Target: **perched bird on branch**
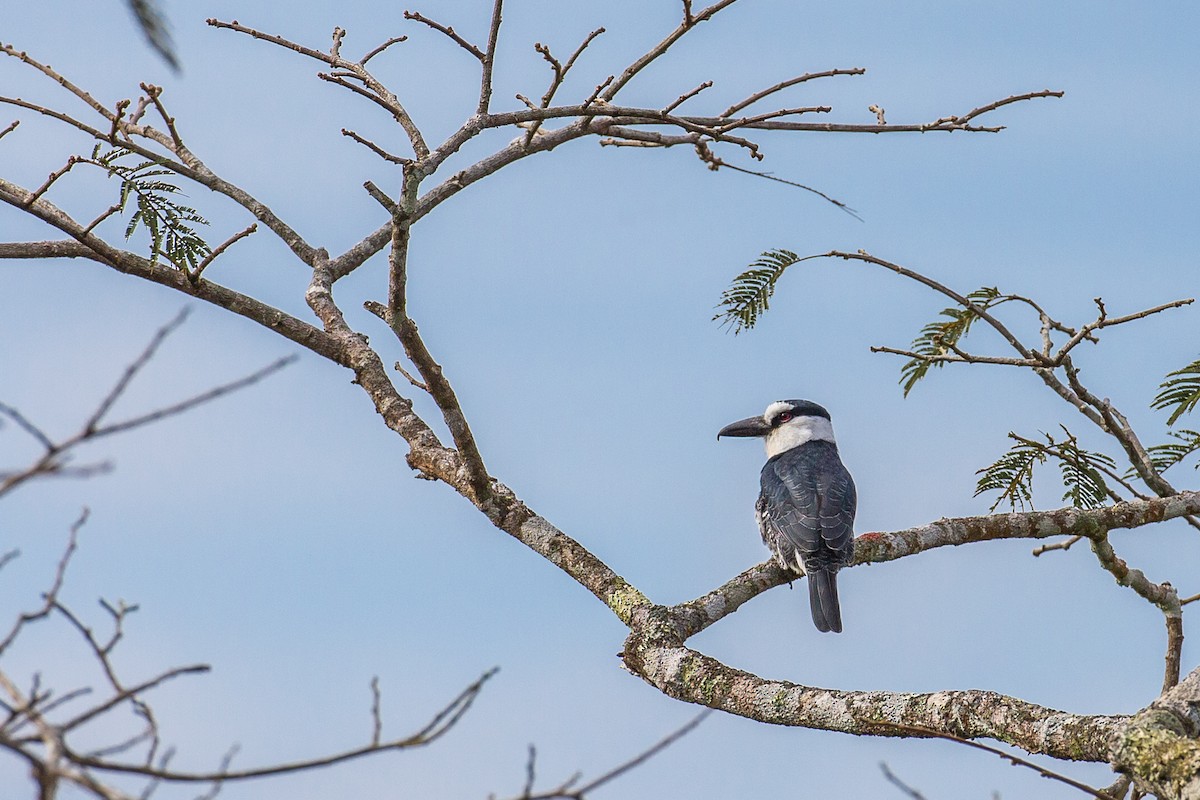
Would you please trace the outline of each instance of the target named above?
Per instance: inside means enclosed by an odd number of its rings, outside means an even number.
[[[808,400],[788,400],[771,403],[763,414],[727,425],[718,432],[718,439],[723,436],[763,438],[768,459],[761,472],[761,490],[755,509],[762,538],[784,568],[807,574],[812,619],[821,632],[842,632],[842,625],[836,580],[838,570],[851,562],[853,555],[853,525],[856,508],[856,489],[852,478],[840,459],[827,409]]]

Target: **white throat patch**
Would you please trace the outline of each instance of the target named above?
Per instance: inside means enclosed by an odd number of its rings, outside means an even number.
[[[785,422],[766,435],[764,443],[768,459],[793,448],[814,440],[823,440],[836,444],[831,422],[823,417],[809,416],[801,416]],[[767,413],[771,412],[777,404],[772,404]]]

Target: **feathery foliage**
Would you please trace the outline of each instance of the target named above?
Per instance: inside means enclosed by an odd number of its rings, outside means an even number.
[[[1006,499],[1014,511],[1019,505],[1022,510],[1033,507],[1031,486],[1034,466],[1039,463],[1045,463],[1046,457],[1044,449],[1039,444],[1020,439],[1010,432],[1008,436],[1018,441],[1010,450],[991,465],[976,472],[980,476],[974,496],[993,490],[1000,491],[999,495],[988,511],[994,512]]]
[[[1147,449],[1150,459],[1156,470],[1160,473],[1179,463],[1192,453],[1200,450],[1200,432],[1188,429],[1168,431],[1168,435],[1174,437],[1178,442],[1152,446]],[[1195,467],[1200,470],[1200,462]]]
[[[1166,424],[1173,425],[1184,414],[1191,412],[1200,402],[1200,360],[1196,360],[1179,370],[1169,373],[1160,385],[1160,390],[1151,405],[1154,409],[1160,410],[1174,408]]]
[[[769,301],[775,289],[776,283],[788,267],[805,259],[788,250],[779,249],[764,252],[751,264],[749,269],[736,276],[729,288],[723,292],[718,305],[718,313],[713,316],[712,320],[721,320],[722,327],[731,327],[734,334],[754,327],[760,315],[769,309]]]
[[[153,264],[161,257],[184,272],[195,270],[201,260],[211,254],[211,249],[192,226],[209,224],[195,209],[175,202],[173,196],[182,195],[181,188],[158,178],[174,173],[152,160],[143,160],[136,164],[122,163],[122,159],[137,154],[119,146],[103,154],[98,144],[92,153],[91,162],[107,170],[109,177],[116,176],[121,180],[120,209],[123,213],[131,198],[136,198],[136,209],[125,230],[125,239],[131,238],[141,225],[147,231],[151,244],[150,259]]]
[[[946,355],[966,336],[972,325],[979,317],[976,309],[985,311],[1011,298],[1001,296],[996,287],[984,287],[967,295],[967,299],[973,306],[968,306],[943,309],[940,314],[947,319],[936,320],[924,326],[919,336],[912,341],[911,350],[921,355],[904,363],[900,381],[905,398],[919,380],[925,377],[931,366],[942,367],[945,362],[937,359]]]
[[[1010,432],[1009,436],[1015,443],[1011,449],[993,464],[976,472],[981,476],[976,487],[976,496],[987,491],[1000,491],[999,496],[990,508],[993,513],[1006,500],[1013,510],[1032,508],[1032,482],[1035,465],[1044,464],[1051,458],[1057,462],[1065,490],[1062,499],[1079,508],[1095,508],[1108,504],[1111,492],[1103,476],[1103,470],[1114,470],[1116,462],[1106,454],[1085,450],[1065,426],[1061,426],[1065,436],[1060,442],[1043,432],[1044,442],[1029,439]]]

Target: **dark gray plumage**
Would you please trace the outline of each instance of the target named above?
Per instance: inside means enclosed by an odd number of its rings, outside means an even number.
[[[783,567],[808,574],[811,612],[815,626],[823,632],[843,630],[836,581],[838,570],[850,564],[853,557],[853,525],[856,508],[856,491],[852,478],[840,460],[827,410],[818,405],[801,399],[772,403],[762,417],[754,417],[726,426],[717,436],[752,436],[764,438],[769,458],[761,473],[761,491],[755,508],[762,537]]]

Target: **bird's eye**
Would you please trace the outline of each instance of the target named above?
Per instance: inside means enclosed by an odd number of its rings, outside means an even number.
[[[785,423],[793,419],[793,414],[790,412],[782,412],[778,417],[778,422]]]

